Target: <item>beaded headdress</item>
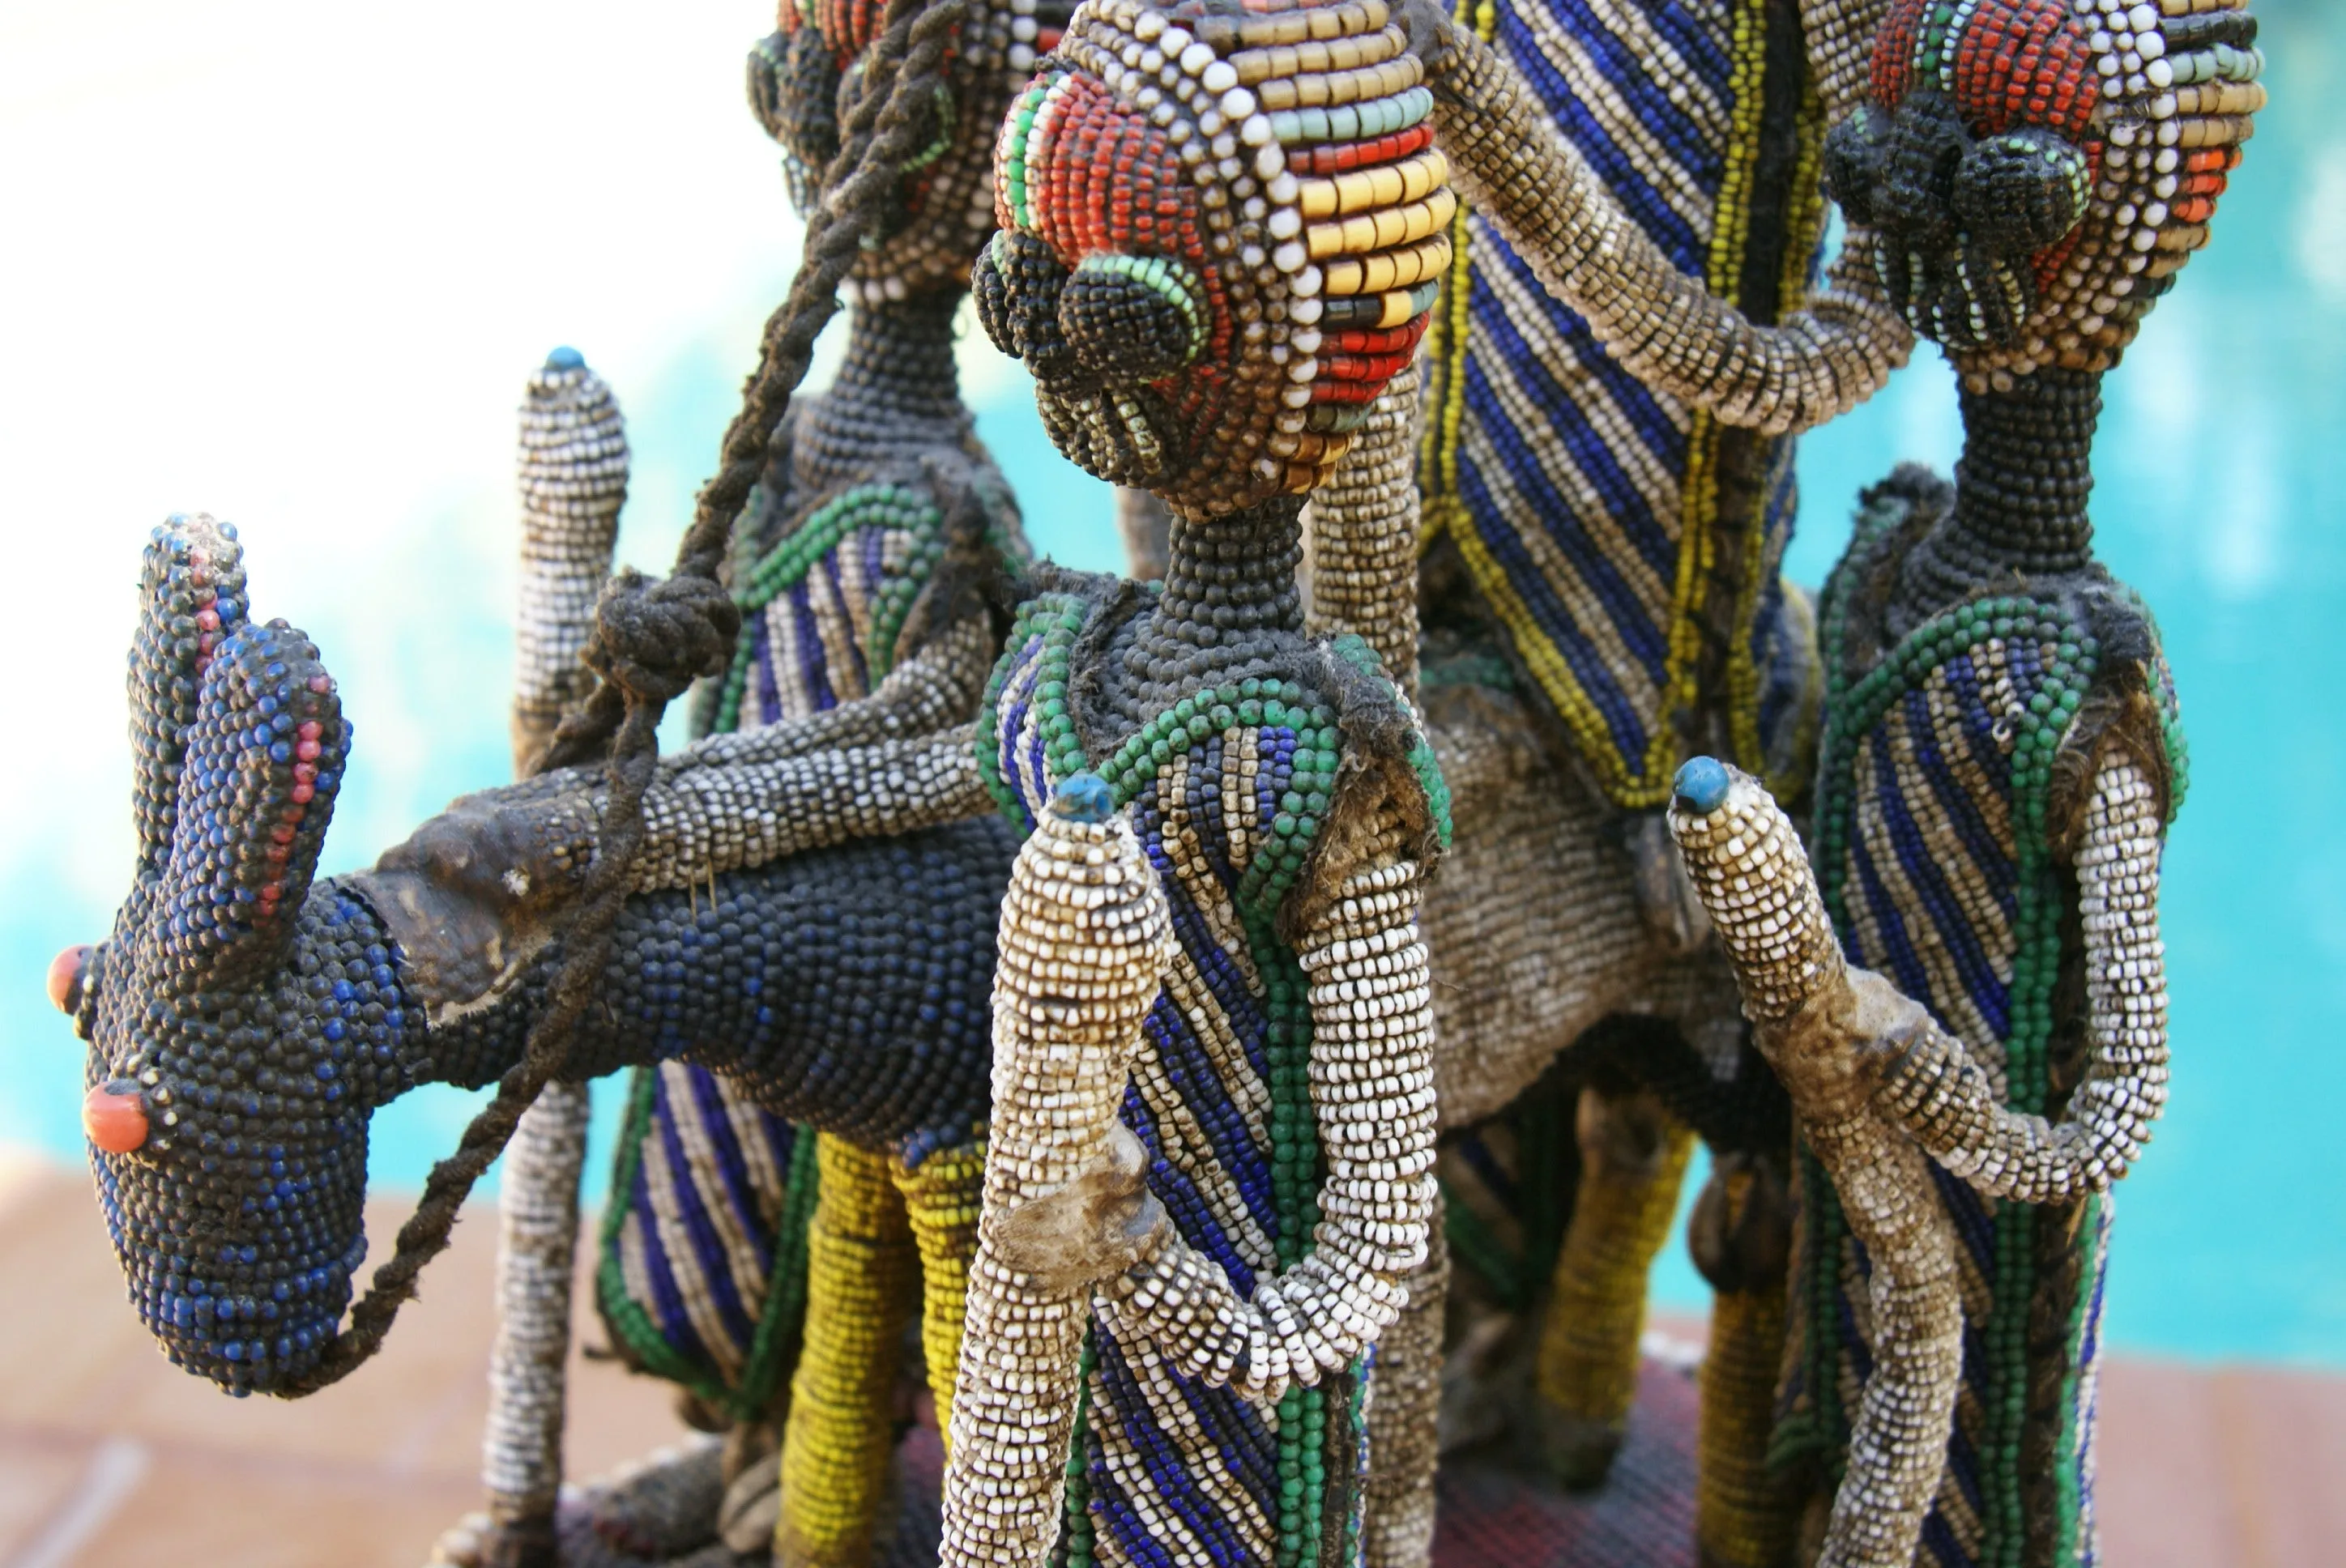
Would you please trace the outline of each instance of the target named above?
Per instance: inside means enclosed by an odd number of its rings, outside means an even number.
[[[1192,0],[1159,9],[1130,0],[1089,0],[1016,102],[1002,130],[995,168],[998,233],[973,273],[982,320],[998,345],[1023,357],[1035,376],[1046,427],[1064,453],[1099,477],[1152,489],[1182,509],[1219,514],[1312,487],[1328,478],[1381,391],[1414,353],[1451,250],[1448,231],[1455,208],[1443,156],[1432,146],[1431,96],[1384,0],[1301,5],[1290,0]]]
[[[1884,282],[1916,331],[1941,341],[1969,384],[1995,386],[2049,364],[2088,372],[2111,368],[2172,276],[2205,240],[2215,203],[2265,100],[2254,20],[2230,0],[1894,0],[1875,41],[1871,99],[1828,137],[1826,180],[1851,220],[1876,229]]]
[[[994,131],[1004,106],[1034,69],[1038,56],[1057,46],[1071,0],[973,0],[957,27],[932,89],[910,99],[921,122],[913,153],[903,163],[896,206],[877,244],[868,244],[848,286],[867,299],[899,298],[924,288],[965,280],[971,260],[995,227],[991,174]],[[824,170],[841,148],[840,125],[860,89],[864,56],[880,34],[884,6],[880,0],[780,0],[777,31],[751,56],[751,93],[761,119],[782,147],[793,201],[803,215],[817,199]]]

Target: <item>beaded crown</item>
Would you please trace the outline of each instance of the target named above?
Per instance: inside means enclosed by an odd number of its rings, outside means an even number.
[[[1158,9],[1129,0],[1096,0],[1077,11],[1056,53],[1018,97],[1003,129],[995,166],[998,233],[974,273],[982,317],[995,341],[1035,372],[1045,423],[1060,450],[1096,475],[1152,489],[1182,509],[1221,514],[1327,480],[1378,395],[1415,351],[1451,249],[1447,230],[1456,208],[1443,156],[1432,146],[1431,97],[1383,0],[1314,5],[1190,3]]]

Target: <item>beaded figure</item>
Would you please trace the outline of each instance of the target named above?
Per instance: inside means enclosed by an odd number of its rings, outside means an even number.
[[[1918,330],[1941,341],[1960,380],[1966,440],[1953,487],[1909,467],[1866,494],[1854,542],[1830,581],[1821,608],[1828,690],[1811,874],[1764,795],[1742,781],[1681,787],[1677,829],[1766,1036],[1830,1024],[1841,1034],[1810,1069],[1785,1065],[1807,1144],[1780,1452],[1848,1464],[1825,1540],[1831,1562],[2091,1563],[2095,1362],[2110,1197],[2167,1096],[2165,994],[2156,907],[2159,850],[2186,780],[2172,688],[2147,611],[2093,559],[2086,505],[2099,381],[2198,246],[2262,97],[2253,19],[2218,0],[2135,5],[1996,0],[1954,8],[1899,0],[1876,41],[1869,102],[1828,140],[1826,178],[1852,220],[1872,225],[1888,294]],[[1821,1123],[1803,1096],[1838,1076],[1872,1108]],[[1878,1178],[1857,1174],[1844,1131],[1863,1123],[1894,1156]],[[1724,831],[1744,843],[1732,882],[1717,881]],[[1791,929],[1760,942],[1753,911],[1780,909]],[[1835,982],[1839,946],[1875,972]],[[1817,966],[1795,984],[1781,971],[1795,948]]]
[[[956,1406],[945,1496],[946,1562],[1277,1563],[1423,1560],[1432,1518],[1424,1487],[1387,1489],[1414,1512],[1362,1517],[1365,1478],[1380,1460],[1362,1441],[1372,1346],[1411,1299],[1405,1280],[1426,1263],[1434,1114],[1428,985],[1415,918],[1424,865],[1446,826],[1438,778],[1408,708],[1363,642],[1307,640],[1296,581],[1302,494],[1326,480],[1422,333],[1453,209],[1415,63],[1381,0],[1242,10],[1108,0],[1086,6],[1005,123],[996,168],[1001,229],[974,275],[987,331],[1034,371],[1046,423],[1064,452],[1102,477],[1145,485],[1171,504],[1170,557],[1162,590],[1057,575],[1022,607],[979,725],[980,762],[1007,817],[1031,825],[1076,776],[1096,773],[1141,840],[1170,907],[1174,947],[1140,1033],[1121,1118],[1142,1146],[1131,1164],[1061,1189],[1077,1206],[1114,1196],[1113,1172],[1146,1181],[1096,1227],[1068,1226],[1022,1249],[1009,1228],[986,1232],[1009,1272],[1093,1284],[1082,1403],[1066,1473],[1036,1462],[1029,1417],[984,1400]],[[1005,1322],[984,1274],[972,1278],[971,1325]],[[964,1345],[964,1390],[996,1347],[974,1339]],[[1060,1195],[1014,1188],[1029,1214]]]
[[[851,275],[847,356],[829,392],[797,403],[772,434],[760,480],[734,528],[731,585],[745,619],[729,669],[700,690],[696,728],[722,734],[812,716],[887,708],[886,677],[904,659],[927,662],[956,694],[929,724],[961,723],[974,710],[994,640],[979,587],[1025,555],[1008,491],[976,442],[957,390],[952,326],[971,256],[991,228],[987,128],[1055,27],[1038,36],[1035,5],[973,7],[958,49],[921,106],[930,123]],[[775,1512],[780,1561],[852,1564],[868,1560],[892,1448],[899,1316],[910,1279],[922,1280],[927,1358],[940,1411],[946,1410],[980,1168],[974,1128],[906,1158],[765,1122],[715,1074],[676,1062],[636,1075],[606,1229],[597,1293],[615,1341],[634,1362],[686,1384],[707,1412],[756,1431],[774,1407],[787,1403]],[[802,209],[821,197],[823,170],[838,158],[842,82],[873,44],[874,7],[784,5],[780,29],[751,56],[752,102],[785,150],[791,191]]]

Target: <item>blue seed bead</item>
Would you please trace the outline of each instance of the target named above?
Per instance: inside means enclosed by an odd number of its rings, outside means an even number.
[[[1106,820],[1115,810],[1113,793],[1105,779],[1094,773],[1084,772],[1072,775],[1058,785],[1053,795],[1053,809],[1066,820],[1085,823],[1098,823]]]
[[[1725,767],[1715,759],[1705,756],[1689,759],[1678,772],[1673,786],[1675,795],[1684,808],[1698,815],[1708,815],[1723,804],[1729,788],[1729,776]]]

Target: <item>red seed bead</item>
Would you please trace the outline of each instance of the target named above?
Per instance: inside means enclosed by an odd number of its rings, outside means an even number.
[[[146,1113],[136,1086],[125,1086],[125,1092],[117,1093],[113,1085],[104,1084],[87,1091],[82,1107],[82,1122],[86,1135],[92,1144],[109,1154],[127,1154],[143,1145],[150,1131]]]
[[[88,943],[67,947],[56,955],[48,968],[46,983],[48,998],[59,1011],[69,1015],[78,1012],[93,948]]]

